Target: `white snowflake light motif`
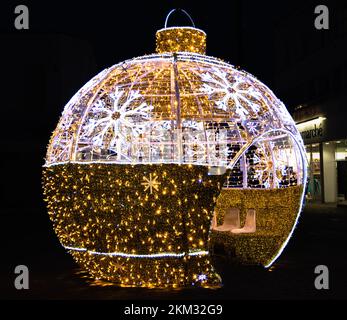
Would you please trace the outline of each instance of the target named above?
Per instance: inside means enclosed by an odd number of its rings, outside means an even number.
[[[197,278],[198,281],[203,281],[207,280],[207,276],[204,274],[200,274]]]
[[[99,100],[90,108],[89,112],[90,116],[87,122],[81,129],[81,140],[91,141],[91,144],[94,148],[97,147],[107,146],[110,151],[114,151],[118,156],[119,160],[122,153],[122,146],[132,139],[132,136],[137,137],[144,133],[146,130],[150,116],[150,112],[153,107],[144,103],[141,94],[137,91],[131,91],[127,98],[124,91],[117,89],[104,100]]]
[[[211,72],[202,75],[203,84],[202,91],[210,96],[220,93],[223,95],[221,100],[216,101],[216,107],[225,111],[231,112],[233,116],[245,121],[251,114],[257,114],[261,108],[261,94],[255,90],[248,80],[239,73],[233,77],[231,81],[228,78],[228,74],[225,72],[214,67]]]
[[[256,135],[259,131],[259,124],[257,122],[253,122],[251,121],[247,123],[246,126],[248,129],[248,130],[252,135]]]

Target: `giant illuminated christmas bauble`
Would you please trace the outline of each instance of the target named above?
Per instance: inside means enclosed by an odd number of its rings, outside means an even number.
[[[61,243],[72,255],[77,262],[95,278],[108,280],[122,285],[155,286],[218,285],[221,281],[210,262],[209,247],[212,219],[219,194],[227,199],[229,190],[239,196],[232,205],[242,205],[242,191],[254,192],[254,199],[275,199],[277,204],[290,195],[293,207],[284,223],[279,213],[268,224],[285,223],[285,231],[272,258],[281,250],[292,231],[299,213],[305,179],[304,148],[299,134],[291,117],[284,106],[267,87],[251,75],[221,60],[205,55],[206,36],[203,31],[190,27],[171,27],[157,31],[157,53],[127,60],[101,72],[78,91],[66,106],[50,141],[44,168],[44,188],[51,220]],[[223,205],[231,197],[219,205],[218,222],[223,221]],[[234,238],[230,233],[217,238]],[[247,206],[257,208],[257,201]]]

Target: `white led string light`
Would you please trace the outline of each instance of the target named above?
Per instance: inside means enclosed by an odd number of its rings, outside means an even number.
[[[64,246],[64,248],[68,250],[86,252],[92,255],[112,256],[113,257],[135,258],[171,258],[169,257],[177,258],[181,258],[185,256],[192,256],[207,255],[210,253],[207,251],[191,251],[187,253],[169,253],[171,252],[166,253],[144,254],[135,254],[119,252],[109,252],[111,253],[104,252],[100,252],[88,250],[84,248],[72,247],[68,246]]]

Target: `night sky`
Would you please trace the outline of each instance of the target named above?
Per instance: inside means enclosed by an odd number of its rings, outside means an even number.
[[[165,1],[55,1],[51,2],[41,1],[26,1],[19,3],[28,5],[30,12],[30,31],[18,31],[13,28],[13,9],[16,2],[1,1],[1,31],[5,33],[17,34],[21,32],[32,34],[62,34],[84,40],[91,46],[98,70],[105,68],[125,59],[154,52],[155,44],[155,32],[164,26],[165,17],[172,8],[182,8],[189,12],[197,27],[203,29],[208,35],[207,54],[224,59],[234,65],[238,65],[257,76],[271,86],[274,49],[272,39],[276,24],[294,11],[306,9],[308,18],[313,21],[313,10],[308,1],[243,1],[239,0],[203,2],[199,1],[181,1],[167,0]],[[177,12],[170,20],[170,25],[180,24],[189,26],[189,20],[183,15]]]

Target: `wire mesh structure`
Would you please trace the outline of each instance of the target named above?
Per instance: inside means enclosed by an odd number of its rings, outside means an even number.
[[[46,165],[68,162],[107,162],[119,164],[173,163],[235,168],[225,185],[232,187],[260,187],[271,188],[284,186],[302,181],[304,164],[300,155],[303,151],[303,143],[294,122],[282,102],[278,100],[270,90],[253,76],[217,59],[194,53],[181,52],[151,55],[129,60],[103,71],[90,81],[70,100],[52,137],[48,151]]]

